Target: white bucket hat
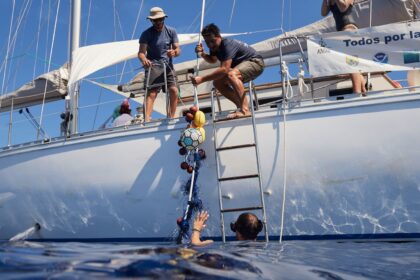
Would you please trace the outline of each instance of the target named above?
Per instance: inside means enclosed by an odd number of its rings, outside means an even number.
[[[146,18],[151,19],[156,19],[160,18],[167,17],[167,16],[164,12],[162,8],[158,7],[155,7],[151,8],[149,16]]]

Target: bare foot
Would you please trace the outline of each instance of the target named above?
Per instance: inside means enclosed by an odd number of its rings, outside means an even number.
[[[246,117],[251,115],[250,112],[236,111],[237,112],[230,113],[227,117],[228,119],[232,119]]]

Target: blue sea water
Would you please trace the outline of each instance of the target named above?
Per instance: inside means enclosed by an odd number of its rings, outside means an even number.
[[[420,242],[390,242],[322,241],[288,241],[281,243],[245,242],[215,243],[209,246],[200,248],[168,243],[151,244],[147,243],[118,244],[114,243],[40,243],[32,242],[0,243],[0,279],[85,279],[102,278],[183,279],[420,279]]]

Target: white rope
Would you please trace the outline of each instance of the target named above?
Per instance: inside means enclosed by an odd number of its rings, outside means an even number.
[[[299,94],[302,98],[304,95],[304,93],[309,91],[309,87],[305,84],[305,82],[304,78],[305,72],[303,64],[303,60],[301,59],[299,59],[299,67],[300,69],[297,75],[298,80],[298,84]]]
[[[35,78],[36,69],[38,57],[39,42],[40,36],[41,23],[42,19],[43,1],[45,0],[41,0],[41,3],[39,16],[38,27],[37,34],[37,38],[35,52],[35,61],[33,71],[33,76],[32,80],[36,79]]]
[[[50,72],[51,63],[53,50],[55,41],[55,37],[56,33],[58,18],[59,13],[60,5],[61,0],[58,0],[57,4],[57,8],[54,26],[50,51],[49,58],[48,67],[48,71],[46,72]],[[42,104],[41,109],[39,126],[37,136],[37,140],[38,140],[41,127],[42,127],[43,115],[43,110],[44,112],[46,94],[47,90],[48,82],[46,82],[45,85],[44,91]]]
[[[294,94],[293,92],[293,88],[291,85],[290,79],[291,81],[293,78],[290,74],[289,70],[285,61],[283,61],[282,64],[282,71],[284,74],[285,75],[286,89],[285,97],[288,99],[289,99],[293,98]]]

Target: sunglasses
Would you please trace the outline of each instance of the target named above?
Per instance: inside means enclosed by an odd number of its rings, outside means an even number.
[[[164,21],[166,19],[164,18],[160,18],[156,19],[152,19],[151,21],[154,23],[159,23]]]

